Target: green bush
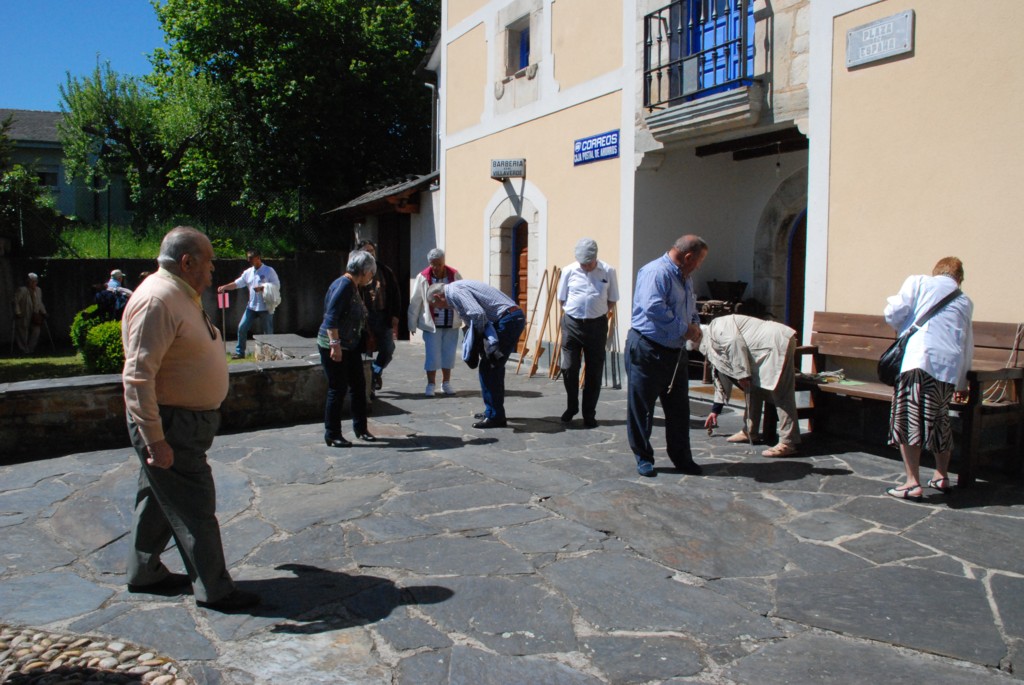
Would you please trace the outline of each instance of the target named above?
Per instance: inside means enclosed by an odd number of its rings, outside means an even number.
[[[86,338],[90,330],[95,326],[104,321],[98,310],[98,306],[94,304],[76,314],[70,329],[70,338],[75,349],[79,352],[83,352],[86,342]]]
[[[124,365],[124,356],[121,337],[121,324],[117,321],[106,321],[92,327],[88,332],[82,354],[83,360],[88,372],[96,374],[121,373]]]

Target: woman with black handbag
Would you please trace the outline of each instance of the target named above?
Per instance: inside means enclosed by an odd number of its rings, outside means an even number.
[[[955,257],[945,257],[935,265],[931,276],[917,275],[908,277],[897,295],[888,298],[884,313],[886,321],[897,330],[898,335],[910,334],[894,392],[890,420],[889,443],[899,446],[906,470],[906,481],[902,486],[890,488],[885,493],[898,499],[923,500],[923,489],[919,477],[921,450],[931,451],[935,460],[935,475],[926,485],[942,492],[950,491],[948,468],[952,453],[953,440],[948,407],[955,394],[959,402],[967,388],[966,376],[973,354],[972,301],[958,290],[964,276],[962,261]]]

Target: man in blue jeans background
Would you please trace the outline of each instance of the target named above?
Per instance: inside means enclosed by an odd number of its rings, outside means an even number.
[[[472,327],[473,335],[483,337],[483,353],[480,357],[478,372],[485,409],[473,427],[481,429],[505,427],[507,423],[504,405],[504,383],[505,365],[509,356],[514,349],[525,326],[525,315],[512,299],[494,287],[477,281],[461,280],[452,283],[431,285],[427,291],[427,301],[433,307],[452,308]],[[487,330],[489,326],[493,329],[493,334]]]
[[[231,359],[243,359],[246,354],[247,338],[254,323],[259,319],[262,323],[262,334],[267,335],[273,334],[273,312],[264,299],[264,288],[268,283],[280,289],[280,282],[275,270],[262,262],[261,255],[258,251],[251,250],[246,253],[250,266],[235,281],[218,287],[218,293],[222,293],[240,288],[249,288],[249,299],[246,310],[238,326],[236,349]]]

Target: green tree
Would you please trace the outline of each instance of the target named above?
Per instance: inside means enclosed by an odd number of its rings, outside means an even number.
[[[25,241],[24,228],[26,215],[30,213],[37,219],[48,220],[57,216],[53,206],[53,199],[40,184],[37,176],[33,168],[12,162],[14,143],[9,134],[14,122],[13,114],[0,121],[0,237],[8,239],[17,245],[23,245]]]
[[[172,182],[188,150],[197,143],[204,130],[203,122],[215,106],[215,93],[208,80],[200,75],[187,80],[184,75],[162,79],[157,87],[145,79],[117,74],[108,63],[97,66],[91,76],[77,78],[68,73],[66,83],[60,88],[63,117],[58,127],[65,156],[65,168],[69,179],[80,179],[94,190],[103,190],[114,175],[123,175],[128,179],[135,201],[152,203]]]
[[[437,28],[440,15],[440,0],[166,0],[154,3],[170,48],[156,52],[157,79],[206,76],[221,94],[219,114],[207,119],[208,132],[202,150],[193,150],[182,169],[194,182],[223,188],[230,178],[245,205],[273,212],[272,199],[299,192],[323,209],[361,193],[369,183],[408,173],[428,171],[430,106],[429,94],[417,69]]]

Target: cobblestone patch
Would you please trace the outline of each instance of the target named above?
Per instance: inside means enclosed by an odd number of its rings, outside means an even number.
[[[117,685],[191,685],[192,681],[184,678],[176,662],[147,650],[119,641],[112,641],[58,634],[0,624],[0,681],[6,685]]]

